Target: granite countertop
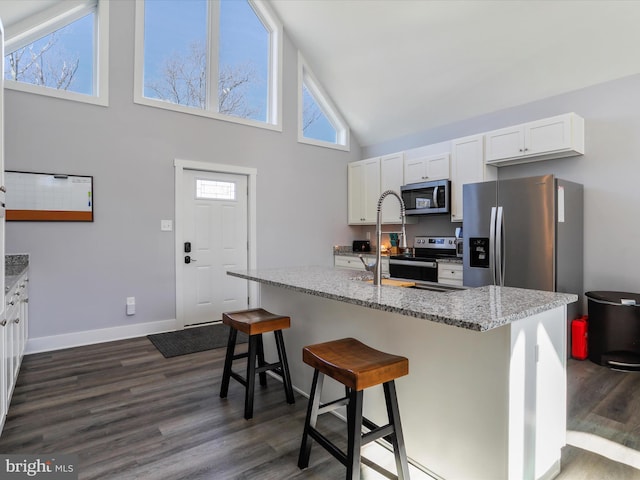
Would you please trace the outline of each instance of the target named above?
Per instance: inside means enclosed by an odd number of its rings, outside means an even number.
[[[350,249],[348,250],[334,250],[334,256],[357,256],[363,254],[361,255],[368,256],[375,256],[376,254],[375,250],[368,251],[354,251]],[[389,257],[389,253],[388,252],[386,253],[381,253],[381,256],[385,257],[385,256]]]
[[[21,254],[17,255],[5,255],[5,294],[13,287],[20,277],[29,266],[29,255],[25,254]]]
[[[270,285],[282,287],[309,294],[375,309],[391,312],[476,331],[487,331],[535,314],[577,301],[577,295],[504,287],[490,286],[452,291],[445,293],[382,285],[377,287],[363,281],[372,278],[371,274],[365,272],[359,273],[351,270],[312,266],[242,271],[228,271],[229,275]]]

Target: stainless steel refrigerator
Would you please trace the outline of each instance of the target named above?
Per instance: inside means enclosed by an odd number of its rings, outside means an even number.
[[[463,186],[463,221],[464,225],[463,280],[465,286],[475,287],[487,285],[498,285],[577,294],[581,296],[583,292],[583,185],[558,179],[552,175],[542,176],[468,184]],[[582,296],[579,301],[569,306],[569,320],[581,314]]]

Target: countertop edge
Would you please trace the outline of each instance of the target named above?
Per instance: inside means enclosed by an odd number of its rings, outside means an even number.
[[[558,293],[519,289],[508,287],[483,287],[445,293],[437,293],[429,297],[418,297],[419,293],[407,291],[405,295],[410,299],[428,299],[432,301],[424,303],[418,308],[405,305],[399,306],[391,304],[393,299],[384,301],[379,300],[375,301],[332,292],[326,288],[303,286],[291,281],[281,281],[266,277],[268,273],[277,273],[286,275],[287,271],[299,273],[297,268],[258,271],[227,271],[228,275],[273,286],[281,287],[303,293],[397,314],[426,320],[479,332],[491,330],[521,319],[577,301],[579,296],[572,294]],[[543,296],[544,299],[535,298],[535,303],[529,306],[525,304],[517,306],[513,311],[505,314],[490,312],[488,306],[473,296],[477,294],[485,296],[499,297],[503,295],[512,299]],[[427,310],[447,310],[453,303],[458,310],[464,311],[454,314],[437,314]],[[336,269],[321,269],[307,271],[311,272],[339,276]],[[381,291],[390,295],[399,293],[398,287],[380,286]],[[338,280],[346,278],[351,282],[359,282],[356,277],[349,278],[345,272],[341,270]],[[466,312],[465,307],[482,309],[476,316]],[[509,310],[500,306],[495,311]],[[467,317],[473,317],[477,321],[470,321]]]

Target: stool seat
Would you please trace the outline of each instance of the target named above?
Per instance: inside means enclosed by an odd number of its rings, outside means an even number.
[[[303,347],[303,361],[314,368],[354,390],[363,390],[372,386],[384,383],[408,374],[408,358],[383,352],[372,348],[353,338],[345,338],[338,340]]]
[[[222,322],[230,327],[220,392],[220,398],[227,398],[230,379],[233,378],[245,387],[245,406],[244,417],[248,420],[253,417],[253,401],[255,386],[255,376],[259,375],[260,386],[267,386],[266,371],[273,371],[282,378],[287,403],[291,404],[295,403],[284,343],[282,330],[290,327],[290,317],[271,313],[261,308],[222,313]],[[262,334],[273,331],[278,355],[278,361],[273,363],[266,363],[265,358]],[[249,336],[248,349],[246,353],[235,354],[235,349],[238,330]],[[244,377],[231,369],[234,361],[242,358],[247,358],[246,373]]]
[[[390,442],[393,448],[398,478],[402,480],[409,480],[408,464],[401,425],[394,379],[408,374],[408,359],[374,349],[353,338],[345,338],[303,347],[303,362],[314,368],[314,372],[298,461],[299,469],[308,468],[311,449],[311,438],[317,442],[343,464],[347,467],[346,480],[360,480],[361,446],[383,438]],[[343,451],[316,427],[318,416],[345,406],[347,410],[347,451]],[[382,384],[389,424],[380,426],[363,416],[364,389]],[[343,384],[345,388],[345,397],[324,404],[320,402],[325,375]],[[362,434],[362,426],[369,430]]]
[[[250,336],[263,333],[290,328],[290,317],[271,313],[261,308],[245,310],[230,312],[223,313],[222,319],[223,323]]]

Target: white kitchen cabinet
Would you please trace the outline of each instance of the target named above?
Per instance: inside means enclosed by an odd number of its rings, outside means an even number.
[[[579,155],[584,153],[584,119],[574,113],[570,113],[493,131],[485,133],[485,159],[486,163],[498,166],[502,166]]]
[[[447,285],[458,286],[463,287],[463,265],[459,263],[438,262],[438,282]]]
[[[352,270],[366,271],[364,266],[358,255],[354,254],[355,255],[334,255],[334,267],[339,268],[354,269]],[[389,274],[389,258],[385,256],[381,258],[382,274]],[[370,253],[362,255],[367,264],[373,263],[375,260],[375,255]]]
[[[433,155],[419,158],[405,158],[404,163],[404,184],[417,183],[434,180],[449,179],[450,171],[450,155],[448,152],[437,155]]]
[[[380,193],[380,157],[356,161],[348,164],[348,224],[376,224],[377,203]]]
[[[380,193],[391,189],[399,194],[401,193],[401,187],[404,183],[404,154],[401,152],[395,154],[387,155],[380,158]],[[396,224],[401,223],[401,211],[400,202],[394,199],[385,200],[381,213],[382,222],[387,224],[392,223]]]
[[[451,144],[451,222],[459,222],[463,221],[463,184],[482,182],[497,179],[497,172],[495,167],[485,163],[484,158],[484,136],[481,134],[461,138],[453,140]]]
[[[2,395],[0,401],[0,432],[1,432],[10,403],[24,353],[28,335],[28,273],[24,272],[5,296],[5,309],[0,322],[0,339],[2,351],[0,358]]]
[[[4,131],[4,90],[3,86],[4,78],[4,61],[0,67],[0,214],[0,292],[4,292],[5,288],[5,265],[4,261],[5,255],[5,202],[4,157],[5,144]],[[2,23],[0,21],[0,54],[2,59],[4,59],[4,31]],[[0,315],[4,309],[4,304],[0,302]]]
[[[404,170],[403,152],[362,160],[348,164],[348,223],[355,225],[375,225],[377,220],[377,206],[381,193],[387,190],[392,190],[400,194],[404,179],[403,168]],[[401,224],[400,209],[400,203],[395,199],[385,200],[381,211],[383,224]]]

